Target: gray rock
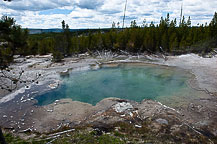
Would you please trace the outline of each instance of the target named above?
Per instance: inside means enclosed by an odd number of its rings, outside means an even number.
[[[165,119],[160,118],[155,121],[158,122],[160,124],[164,124],[168,125],[168,121]]]

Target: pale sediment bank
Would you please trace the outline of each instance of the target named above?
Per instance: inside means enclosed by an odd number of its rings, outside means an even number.
[[[90,68],[97,69],[99,64],[106,63],[113,63],[112,66],[118,66],[114,63],[129,62],[155,64],[181,68],[191,72],[194,74],[195,78],[193,86],[198,89],[204,90],[211,93],[207,94],[204,91],[204,97],[192,100],[187,105],[171,108],[165,106],[157,102],[145,100],[141,103],[113,98],[105,99],[100,102],[95,106],[89,104],[73,101],[69,99],[64,99],[49,105],[41,107],[34,105],[36,102],[30,95],[26,95],[23,88],[24,84],[19,86],[20,90],[6,96],[2,93],[0,101],[0,125],[3,127],[15,129],[17,131],[22,131],[30,128],[32,131],[43,132],[47,132],[58,129],[64,126],[73,126],[89,124],[97,125],[100,123],[111,124],[120,121],[132,120],[136,115],[142,122],[148,118],[155,119],[155,121],[165,124],[170,124],[171,116],[175,118],[170,126],[173,127],[175,122],[181,124],[186,123],[191,125],[202,131],[208,130],[212,135],[217,136],[217,94],[217,57],[209,58],[203,58],[193,54],[187,54],[189,55],[175,56],[169,56],[166,59],[154,56],[140,56],[132,57],[122,56],[114,58],[106,59],[88,57],[82,58],[67,58],[61,63],[52,63],[50,55],[42,57],[33,57],[25,60],[21,59],[16,59],[17,62],[10,67],[15,71],[23,70],[25,71],[23,79],[29,79],[34,78],[34,73],[39,73],[43,76],[40,77],[38,86],[45,87],[49,90],[57,87],[60,79],[60,75],[66,75],[71,70],[82,70]],[[24,103],[23,100],[27,100]],[[138,127],[139,123],[136,124]],[[34,88],[34,83],[32,84]]]
[[[191,71],[195,76],[196,81],[198,82],[198,86],[200,89],[207,90],[210,92],[216,93],[217,91],[217,57],[208,58],[204,58],[199,56],[195,54],[186,54],[188,55],[174,56],[168,57],[168,60],[162,63],[169,66],[174,66],[178,67]]]

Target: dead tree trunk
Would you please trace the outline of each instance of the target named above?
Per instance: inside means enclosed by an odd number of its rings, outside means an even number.
[[[2,132],[2,129],[0,127],[0,144],[7,144],[5,140],[4,136]]]

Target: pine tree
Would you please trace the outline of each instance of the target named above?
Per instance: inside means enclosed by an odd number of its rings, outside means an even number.
[[[144,19],[142,24],[142,28],[147,28],[148,26],[147,21],[146,23],[146,19]]]
[[[188,27],[191,27],[191,20],[190,15],[189,17],[186,24]]]
[[[138,27],[136,21],[137,20],[133,20],[132,22],[131,20],[131,24],[130,27],[133,28],[137,28]]]
[[[215,13],[212,20],[209,25],[210,37],[212,37],[217,36],[217,12],[215,12]]]
[[[164,49],[162,50],[169,52],[170,51],[169,46],[169,40],[167,32],[165,32],[162,37],[161,44],[162,48]]]
[[[178,49],[179,44],[176,32],[174,30],[173,33],[170,34],[169,41],[169,51],[171,51],[171,52]]]
[[[16,54],[27,55],[29,50],[28,49],[27,41],[28,37],[28,30],[24,29],[23,31],[19,25],[15,24],[16,21],[12,18],[6,16],[2,16],[2,17],[0,20],[0,42],[6,43],[8,44],[0,46],[0,67],[2,68],[6,67],[9,63],[13,61],[13,55]]]

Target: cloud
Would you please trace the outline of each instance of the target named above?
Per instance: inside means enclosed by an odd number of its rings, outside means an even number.
[[[2,1],[0,1],[0,5],[5,8],[8,8],[13,10],[22,11],[37,11],[46,10],[62,7],[71,5],[73,1],[71,0],[40,0],[41,1],[37,0],[14,0],[10,2]]]
[[[90,2],[90,0],[80,0],[76,5],[81,8],[84,9],[96,9],[101,6],[103,5],[104,1],[100,0],[97,0]]]
[[[61,28],[61,22],[63,19],[69,24],[70,28],[96,28],[111,27],[112,22],[120,22],[120,25],[122,25],[123,13],[125,4],[125,0],[83,0],[17,0],[13,0],[12,2],[8,2],[0,1],[0,15],[7,15],[15,18],[18,24],[22,25],[23,27],[36,28]],[[217,0],[153,0],[145,1],[147,0],[132,0],[128,2],[126,16],[126,26],[129,26],[131,21],[135,19],[140,26],[145,18],[147,22],[155,21],[155,24],[159,22],[161,16],[165,17],[167,13],[170,13],[170,19],[179,18],[180,14],[181,5],[183,5],[183,13],[186,17],[191,16],[193,26],[198,24],[196,23],[201,23],[210,22],[216,9]]]

